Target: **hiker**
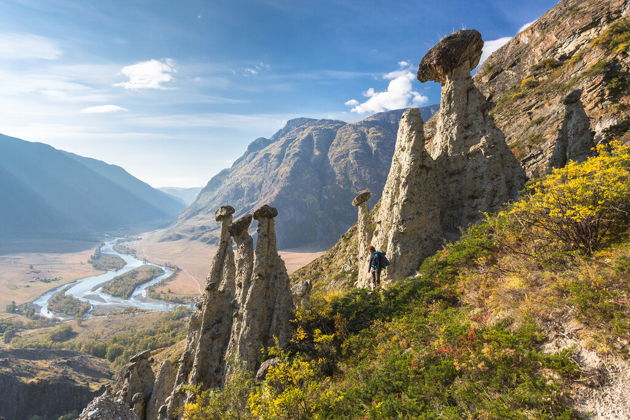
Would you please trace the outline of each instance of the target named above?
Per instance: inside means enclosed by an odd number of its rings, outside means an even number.
[[[389,263],[384,253],[376,250],[376,249],[372,244],[367,248],[370,254],[369,259],[369,268],[368,273],[371,273],[372,277],[372,286],[373,288],[380,285],[380,278],[382,269],[387,267]]]

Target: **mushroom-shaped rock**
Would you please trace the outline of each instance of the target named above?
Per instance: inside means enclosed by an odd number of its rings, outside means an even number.
[[[417,76],[420,82],[434,81],[444,83],[451,75],[453,71],[465,65],[467,71],[464,76],[468,76],[469,72],[476,67],[479,62],[481,56],[484,43],[480,33],[475,30],[462,30],[454,33],[443,39],[426,54],[420,63]]]
[[[129,360],[130,363],[135,363],[139,361],[144,359],[148,359],[150,356],[152,351],[150,350],[146,350],[144,351],[139,353],[131,357]]]
[[[278,213],[277,209],[268,205],[263,205],[263,206],[256,210],[253,214],[253,218],[257,220],[261,219],[262,218],[272,218],[277,217]]]
[[[563,100],[563,104],[566,105],[575,104],[579,102],[581,98],[582,91],[581,89],[577,89],[568,94]]]
[[[352,205],[356,207],[359,206],[370,199],[372,193],[368,190],[363,190],[353,199],[352,204]]]
[[[235,213],[235,209],[233,207],[229,206],[221,206],[215,213],[215,219],[216,221],[220,221],[234,214]]]
[[[238,219],[227,228],[231,236],[235,237],[240,235],[248,229],[251,223],[252,219],[252,214],[246,214]]]

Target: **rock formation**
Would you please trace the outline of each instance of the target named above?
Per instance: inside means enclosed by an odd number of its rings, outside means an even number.
[[[503,135],[487,112],[488,107],[487,100],[474,85],[470,73],[478,64],[483,44],[481,34],[474,30],[463,30],[446,37],[430,50],[421,61],[418,72],[418,78],[421,82],[434,81],[442,83],[440,110],[437,115],[436,130],[431,153],[439,172],[437,176],[442,194],[440,221],[446,239],[456,239],[461,228],[479,219],[480,212],[496,210],[500,205],[516,197],[525,180],[524,172],[508,147]]]
[[[186,347],[180,359],[177,372],[168,360],[163,362],[155,378],[151,365],[150,351],[134,357],[112,389],[94,401],[82,414],[81,419],[92,419],[90,413],[114,413],[111,418],[104,414],[99,420],[112,420],[119,417],[139,420],[176,419],[189,396],[185,386],[198,385],[203,389],[222,387],[235,369],[240,367],[256,372],[261,349],[275,345],[275,337],[281,346],[285,346],[291,334],[290,320],[293,312],[293,302],[286,267],[277,250],[274,218],[279,214],[275,208],[265,205],[250,215],[246,215],[231,223],[235,209],[225,205],[215,212],[215,218],[221,225],[219,246],[213,259],[203,300],[190,319]],[[248,232],[252,219],[258,220],[258,237],[255,249],[252,238]],[[235,242],[236,253],[232,250]]]
[[[505,142],[504,136],[487,113],[487,100],[473,84],[470,71],[477,66],[483,45],[480,33],[471,29],[457,32],[442,40],[425,55],[419,66],[418,78],[421,82],[434,81],[442,83],[442,95],[430,154],[424,139],[423,124],[419,109],[406,110],[400,122],[394,155],[378,211],[374,217],[375,229],[372,241],[378,249],[385,251],[391,263],[382,276],[383,281],[396,281],[414,274],[422,260],[436,251],[444,239],[456,239],[462,228],[477,220],[483,211],[496,211],[503,203],[515,198],[526,179],[522,169]],[[364,288],[369,281],[360,270],[357,286]],[[369,223],[359,220],[360,243],[370,232],[361,232],[361,226]],[[359,264],[366,264],[364,257],[359,254]]]
[[[550,169],[563,167],[571,160],[579,162],[586,160],[591,153],[595,145],[593,139],[593,133],[590,128],[590,121],[584,110],[581,100],[582,91],[579,89],[572,92],[565,97],[563,101],[564,107],[564,113],[562,125],[559,131],[553,154],[550,160]]]
[[[369,213],[368,202],[371,196],[370,191],[364,190],[357,195],[352,202],[353,206],[357,207],[358,211],[357,227],[358,243],[357,255],[358,257],[358,265],[357,269],[358,275],[357,287],[368,288],[371,284],[368,277],[368,265],[367,261],[369,252],[367,249],[371,243],[372,235],[371,222]]]

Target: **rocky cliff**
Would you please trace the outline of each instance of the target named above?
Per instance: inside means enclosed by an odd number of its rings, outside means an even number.
[[[481,67],[475,76],[475,84],[489,100],[492,108],[491,114],[530,177],[545,173],[567,147],[567,141],[590,144],[613,138],[621,138],[629,142],[630,114],[630,61],[628,57],[630,30],[630,2],[626,0],[602,0],[596,1],[564,0],[494,53]],[[569,105],[565,99],[570,95],[571,109],[566,109]]]
[[[21,420],[39,416],[45,419],[53,419],[73,411],[78,412],[97,394],[102,386],[110,380],[111,372],[104,361],[78,352],[57,350],[42,350],[10,349],[0,351],[0,416],[6,420]]]
[[[284,211],[279,215],[278,240],[283,248],[301,247],[328,248],[354,221],[354,212],[345,205],[359,191],[367,188],[374,192],[374,198],[378,199],[385,181],[393,152],[397,129],[402,110],[380,113],[355,123],[346,123],[341,121],[301,118],[289,121],[285,127],[269,138],[259,138],[250,144],[246,152],[234,164],[211,179],[195,201],[163,235],[164,240],[190,239],[216,243],[220,230],[213,218],[214,209],[227,202],[238,209],[237,218],[268,202]],[[437,106],[422,108],[423,117],[427,118],[435,112]]]

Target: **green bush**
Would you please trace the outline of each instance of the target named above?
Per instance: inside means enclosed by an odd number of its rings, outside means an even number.
[[[58,326],[51,330],[51,331],[48,335],[48,337],[51,341],[56,343],[66,341],[72,338],[76,335],[72,328],[69,324],[63,324]]]

